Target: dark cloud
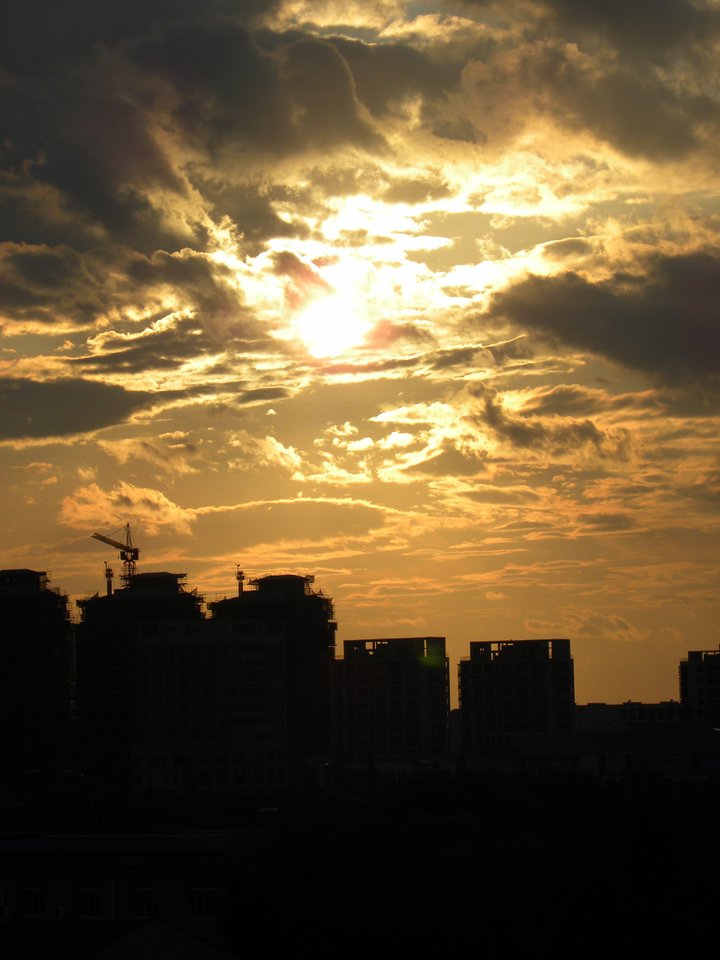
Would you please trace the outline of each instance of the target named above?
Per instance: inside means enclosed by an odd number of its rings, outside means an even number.
[[[484,453],[480,453],[476,456],[468,455],[455,448],[451,440],[444,442],[441,451],[427,459],[404,468],[403,472],[411,476],[422,475],[439,477],[446,476],[461,476],[472,477],[485,472],[486,468]]]
[[[161,287],[173,293],[181,292],[182,307],[191,310],[210,336],[225,338],[231,335],[259,334],[260,326],[243,307],[240,294],[234,285],[235,277],[231,269],[208,259],[206,256],[188,251],[179,256],[172,256],[163,251],[159,251],[149,258],[133,257],[126,269],[129,292],[140,286],[150,292]]]
[[[415,204],[450,196],[451,192],[446,183],[440,178],[436,180],[428,179],[414,178],[396,181],[383,192],[382,198],[385,202]]]
[[[68,321],[80,326],[91,325],[108,307],[107,298],[108,290],[102,288],[102,267],[107,267],[107,262],[102,263],[95,257],[87,258],[65,245],[52,248],[44,245],[0,244],[0,262],[3,278],[0,282],[0,311],[4,321],[31,322],[51,326],[61,321]]]
[[[627,36],[707,37],[718,19],[711,9],[682,0],[660,0],[661,14],[646,18],[644,3],[545,1],[534,5],[556,34],[540,33],[537,19],[528,25],[520,45],[514,32],[504,41],[482,31],[458,44],[381,43],[256,29],[258,22],[280,4],[264,0],[239,4],[226,0],[130,0],[120,6],[73,0],[60,6],[50,0],[9,1],[0,46],[6,71],[3,97],[4,136],[0,154],[0,216],[5,237],[17,242],[58,244],[61,239],[80,251],[111,240],[151,255],[155,250],[205,249],[208,240],[206,216],[230,216],[254,253],[271,236],[294,236],[303,228],[286,223],[273,209],[267,185],[260,186],[257,169],[289,156],[328,156],[347,147],[377,155],[389,149],[374,123],[407,100],[420,100],[426,122],[466,128],[462,137],[502,142],[504,128],[539,110],[566,126],[587,130],[631,155],[673,158],[683,157],[716,136],[718,104],[696,84],[681,85],[673,75],[640,66],[632,57],[581,62],[557,36],[562,26]],[[419,202],[448,195],[442,179],[387,181],[382,175],[374,187],[389,201]],[[447,110],[446,93],[456,90],[463,72],[483,105],[470,119]]]
[[[362,115],[356,95],[353,75],[346,61],[332,44],[308,38],[291,44],[283,51],[283,76],[291,91],[294,111],[300,110],[299,124],[312,145],[322,148],[345,142],[381,151],[385,143]]]
[[[636,521],[631,515],[619,512],[615,513],[605,512],[607,513],[593,513],[582,514],[579,519],[583,527],[600,532],[611,532],[622,531],[631,529],[636,526]]]
[[[685,380],[697,377],[717,378],[720,373],[720,259],[709,253],[696,253],[673,257],[659,257],[649,262],[646,276],[618,274],[609,281],[594,284],[575,273],[550,278],[531,276],[498,295],[494,302],[494,312],[503,315],[519,326],[531,329],[564,344],[597,353],[628,366],[672,380]]]
[[[61,5],[53,0],[5,0],[3,7],[3,28],[0,45],[3,61],[10,70],[21,72],[36,72],[75,62],[80,58],[95,53],[99,46],[112,47],[126,40],[162,27],[168,22],[207,20],[221,23],[230,20],[250,24],[260,15],[268,13],[279,6],[282,0],[245,0],[240,4],[231,0],[124,0],[121,4],[97,3],[92,0],[66,0]]]
[[[409,357],[395,357],[385,360],[369,361],[365,363],[337,362],[323,365],[321,369],[324,374],[336,375],[340,374],[361,375],[385,372],[391,373],[395,370],[407,370],[420,366],[421,359],[417,356]]]
[[[243,391],[238,398],[238,403],[241,405],[252,404],[284,399],[290,396],[290,391],[283,387],[268,387],[266,388],[257,388]]]
[[[458,83],[462,62],[434,57],[409,45],[394,43],[374,44],[334,37],[328,39],[344,57],[352,71],[359,99],[377,116],[381,116],[397,104],[420,95],[427,99],[435,99]]]
[[[569,238],[564,240],[553,241],[543,244],[542,249],[543,255],[548,258],[558,260],[562,260],[579,256],[584,256],[592,254],[594,250],[593,244],[589,241],[579,238]]]
[[[50,327],[69,323],[78,327],[93,327],[110,312],[143,311],[148,323],[178,309],[192,312],[209,337],[260,335],[260,327],[243,306],[232,271],[202,254],[185,251],[176,256],[160,251],[148,257],[123,247],[105,247],[81,253],[65,245],[52,248],[44,245],[2,244],[0,248],[0,311],[5,322],[35,322]]]
[[[197,225],[171,226],[164,209],[153,199],[156,190],[185,195],[186,185],[160,143],[151,117],[142,102],[142,93],[114,74],[112,65],[84,65],[50,80],[37,77],[26,83],[8,82],[0,94],[0,105],[4,118],[4,149],[0,164],[0,207],[6,215],[3,224],[3,239],[32,242],[41,234],[45,242],[60,234],[72,245],[87,249],[110,234],[115,242],[126,242],[148,252],[161,247],[175,250],[203,236]],[[38,223],[48,223],[49,232],[38,231]]]
[[[720,470],[716,469],[712,469],[699,479],[700,481],[691,485],[683,485],[678,488],[677,493],[681,496],[689,499],[708,503],[715,507],[720,504]]]
[[[679,383],[663,383],[656,391],[658,404],[665,415],[677,418],[689,417],[694,418],[716,418],[718,413],[718,400],[716,391],[707,389],[708,385],[708,378],[698,378],[695,382],[684,380]]]
[[[242,185],[225,183],[216,188],[207,184],[204,189],[205,195],[213,203],[214,212],[218,217],[229,216],[241,232],[243,248],[252,255],[259,253],[267,240],[273,237],[307,237],[310,231],[305,224],[297,222],[289,223],[276,213],[270,196],[258,185]],[[275,189],[274,194],[281,193]]]
[[[642,156],[656,160],[682,157],[701,144],[698,127],[709,124],[717,135],[718,105],[707,96],[676,92],[672,84],[665,84],[652,75],[641,76],[619,69],[595,81],[587,80],[580,72],[568,67],[566,75],[557,83],[551,82],[551,89],[557,98],[556,112],[564,111],[571,125],[588,130],[627,154]]]
[[[602,4],[594,0],[540,0],[540,6],[552,14],[567,31],[577,30],[597,32],[605,36],[621,49],[647,52],[676,51],[684,42],[702,40],[717,32],[720,25],[720,16],[717,9],[699,0],[651,0],[603,0]]]
[[[523,408],[523,415],[545,416],[552,415],[577,417],[595,415],[605,412],[622,410],[643,413],[663,413],[665,408],[656,392],[633,394],[612,394],[602,390],[586,387],[576,384],[564,384],[536,390]]]
[[[376,194],[386,188],[389,178],[381,166],[364,157],[361,162],[350,165],[330,164],[314,165],[308,171],[308,176],[312,183],[313,191],[325,197],[332,197],[358,193]],[[310,199],[309,194],[305,199]]]
[[[518,337],[511,340],[494,344],[490,344],[484,348],[487,353],[494,363],[499,366],[507,366],[511,367],[519,363],[522,364],[533,357],[533,353],[526,339]]]
[[[0,438],[13,439],[65,436],[97,430],[123,421],[134,412],[150,402],[151,394],[127,391],[118,386],[79,379],[63,379],[45,382],[5,378],[0,381]]]
[[[315,38],[300,38],[270,51],[263,49],[252,35],[241,26],[191,22],[175,25],[160,36],[147,38],[133,47],[130,55],[151,77],[162,78],[171,85],[167,95],[176,102],[171,118],[186,137],[216,160],[232,151],[265,150],[274,156],[347,144],[379,149],[383,142],[363,115],[349,67],[335,46]]]
[[[190,142],[213,158],[217,158],[223,150],[244,144],[276,153],[298,146],[293,126],[290,102],[283,89],[278,58],[262,50],[243,26],[223,26],[201,21],[175,23],[164,31],[136,43],[129,53],[134,63],[143,68],[149,78],[162,79],[167,85],[164,94],[172,111],[171,122]]]
[[[578,57],[573,48],[563,43],[541,39],[498,54],[468,67],[467,82],[477,96],[477,110],[472,121],[491,147],[516,136],[539,115],[548,117],[561,126],[588,132],[626,154],[660,160],[678,159],[716,139],[720,114],[717,101],[704,93],[695,93],[690,85],[680,86],[673,75],[666,76],[647,64]]]
[[[128,4],[119,9],[85,3],[10,5],[0,49],[6,46],[0,104],[4,122],[0,158],[0,210],[3,238],[16,242],[66,244],[83,251],[111,240],[150,255],[156,250],[205,249],[208,240],[206,214],[231,215],[251,245],[271,235],[292,235],[260,193],[242,186],[245,176],[253,177],[239,159],[251,157],[254,163],[299,154],[322,153],[346,147],[383,152],[385,144],[356,93],[352,71],[337,47],[315,37],[299,37],[264,50],[247,27],[276,4],[261,2],[239,5],[228,2],[157,2]]]
[[[484,348],[477,346],[467,346],[469,347],[455,348],[439,351],[432,363],[433,369],[440,370],[456,367],[466,367],[470,365],[475,358],[476,354]]]
[[[575,384],[564,384],[542,390],[534,394],[531,401],[523,407],[523,413],[539,416],[555,415],[564,416],[586,416],[592,413],[597,413],[605,406],[608,399],[601,391],[591,389]]]
[[[556,455],[575,452],[583,448],[593,448],[599,455],[618,454],[617,445],[589,419],[561,418],[544,418],[511,413],[505,410],[494,391],[483,385],[472,387],[470,394],[478,399],[478,410],[470,419],[495,436],[510,443],[513,447],[540,450]]]
[[[279,400],[291,395],[290,390],[283,386],[254,386],[254,381],[239,379],[234,380],[212,381],[191,383],[179,389],[165,390],[152,395],[162,402],[167,401],[173,403],[186,401],[191,402],[200,401],[204,402],[209,398],[219,398],[213,410],[228,409],[231,401],[241,404]],[[268,378],[263,382],[270,383]]]
[[[462,0],[466,5],[477,10],[499,11],[507,17],[524,18],[546,32],[554,31],[570,39],[585,39],[594,36],[610,42],[620,50],[646,54],[677,53],[678,48],[689,42],[706,39],[720,29],[720,12],[706,0],[628,0],[521,0]]]
[[[177,368],[189,359],[211,351],[214,347],[195,320],[178,320],[170,326],[149,332],[145,331],[135,337],[111,336],[104,338],[102,352],[68,359],[68,364],[97,372],[142,373],[146,371]],[[112,349],[118,344],[121,349]]]
[[[539,495],[527,487],[517,488],[507,488],[489,484],[477,484],[472,491],[465,492],[463,496],[476,502],[497,504],[501,505],[508,504],[525,503],[539,499]]]

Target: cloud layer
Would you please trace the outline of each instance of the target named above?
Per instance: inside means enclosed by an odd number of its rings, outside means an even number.
[[[155,568],[186,568],[204,590],[223,592],[237,562],[254,572],[314,571],[336,600],[346,634],[447,633],[455,656],[471,638],[571,633],[579,664],[607,685],[578,689],[599,699],[672,696],[677,658],[701,635],[705,647],[717,637],[717,558],[720,211],[718,204],[718,6],[708,0],[607,0],[469,0],[456,4],[282,0],[146,0],[118,5],[9,0],[2,37],[0,180],[0,436],[5,468],[4,565],[62,569],[68,590],[83,593],[100,557],[87,532],[132,521]],[[645,690],[627,686],[631,647],[648,653]]]

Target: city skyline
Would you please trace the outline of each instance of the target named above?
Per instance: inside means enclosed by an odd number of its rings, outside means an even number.
[[[338,639],[445,635],[453,662],[466,655],[470,641],[565,636],[572,640],[578,702],[676,699],[678,662],[689,650],[718,646],[718,392],[720,367],[717,47],[720,9],[710,0],[595,5],[557,1],[350,4],[214,0],[93,6],[11,3],[2,49],[5,67],[0,308],[0,436],[4,477],[0,567],[49,570],[55,586],[76,598],[103,587],[103,561],[120,568],[115,552],[90,539],[131,524],[143,571],[182,570],[208,600],[233,593],[236,564],[254,577],[283,571],[314,575],[338,610]]]
[[[99,602],[103,604],[118,591],[149,590],[151,594],[172,584],[201,621],[216,620],[218,609],[232,608],[237,600],[253,600],[264,583],[303,583],[308,594],[316,597],[329,608],[334,633],[339,627],[334,601],[319,585],[313,586],[315,578],[312,574],[268,574],[255,578],[236,568],[235,580],[238,588],[235,593],[227,591],[212,598],[206,596],[190,583],[185,573],[145,571],[123,564],[123,573],[118,562],[111,565],[106,561],[104,565],[104,590],[86,591],[82,597],[72,598],[44,571],[30,569],[0,570],[6,584],[11,586],[15,582],[37,584],[36,589],[52,594],[66,611],[66,626],[72,632],[81,629],[86,616],[85,610]],[[473,649],[501,649],[525,646],[552,650],[554,646],[570,648],[571,638],[526,637],[516,638],[472,639],[465,649],[456,648],[454,657],[448,657],[450,709],[459,708],[462,665],[474,659]],[[343,660],[349,647],[352,655],[386,645],[425,644],[432,641],[445,643],[447,637],[404,637],[396,633],[389,637],[379,636],[346,638],[334,646],[334,663]],[[697,649],[682,652],[679,663],[675,664],[674,691],[659,704],[643,702],[631,690],[621,706],[679,706],[682,698],[683,672],[689,661],[701,662],[708,656],[714,659],[715,649]],[[598,699],[582,705],[576,697],[574,701],[577,707],[608,706],[608,701]],[[174,619],[166,616],[168,628],[173,629]],[[276,597],[277,610],[282,610],[282,602]]]

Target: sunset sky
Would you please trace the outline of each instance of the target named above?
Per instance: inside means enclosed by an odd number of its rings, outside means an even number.
[[[227,0],[8,0],[2,32],[0,178],[0,430],[3,470],[0,567],[44,569],[73,598],[104,589],[103,560],[121,570],[113,550],[90,538],[94,530],[113,536],[128,521],[141,550],[139,570],[180,570],[209,600],[233,592],[236,563],[251,577],[276,572],[310,573],[335,602],[340,639],[445,634],[454,661],[476,640],[570,637],[578,701],[677,698],[677,663],[688,650],[717,647],[720,507],[720,4],[714,0],[514,0],[441,3]]]

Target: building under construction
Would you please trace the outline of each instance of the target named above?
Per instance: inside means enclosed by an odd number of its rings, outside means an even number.
[[[533,639],[520,641],[470,642],[470,658],[461,660],[459,670],[463,749],[470,756],[476,756],[487,748],[511,746],[518,738],[572,734],[574,722],[574,674],[569,639]]]
[[[123,588],[78,601],[82,621],[76,626],[77,714],[81,752],[88,759],[89,772],[117,791],[124,792],[131,783],[132,757],[139,743],[153,727],[158,711],[168,711],[167,691],[171,675],[175,686],[180,665],[177,656],[172,663],[161,655],[153,645],[158,638],[197,636],[203,620],[200,596],[184,589],[185,574],[161,572],[132,574],[125,577]],[[182,699],[177,699],[175,710],[183,711]]]
[[[306,762],[329,757],[331,746],[331,686],[335,628],[332,601],[312,588],[313,577],[292,575],[268,576],[246,582],[238,574],[238,595],[210,604],[210,617],[203,613],[203,598],[186,588],[184,573],[136,573],[137,548],[132,545],[128,528],[125,543],[96,535],[96,539],[121,549],[124,587],[113,591],[112,571],[106,563],[106,592],[78,602],[82,615],[77,630],[78,719],[85,755],[92,758],[92,773],[119,791],[216,795],[235,794],[272,799],[282,793],[291,777]]]
[[[415,762],[431,764],[445,758],[449,745],[449,663],[446,654],[444,637],[401,638],[345,641],[343,659],[335,661],[334,688],[335,747],[337,756],[349,763]]]
[[[249,581],[250,589],[246,589],[241,575],[238,580],[239,588],[237,596],[209,604],[212,617],[209,626],[213,637],[231,639],[238,656],[248,658],[248,673],[243,681],[245,698],[262,704],[263,690],[274,696],[276,692],[283,704],[283,735],[287,762],[292,770],[313,759],[328,758],[331,752],[331,691],[336,625],[332,600],[313,587],[313,576],[271,575]]]

